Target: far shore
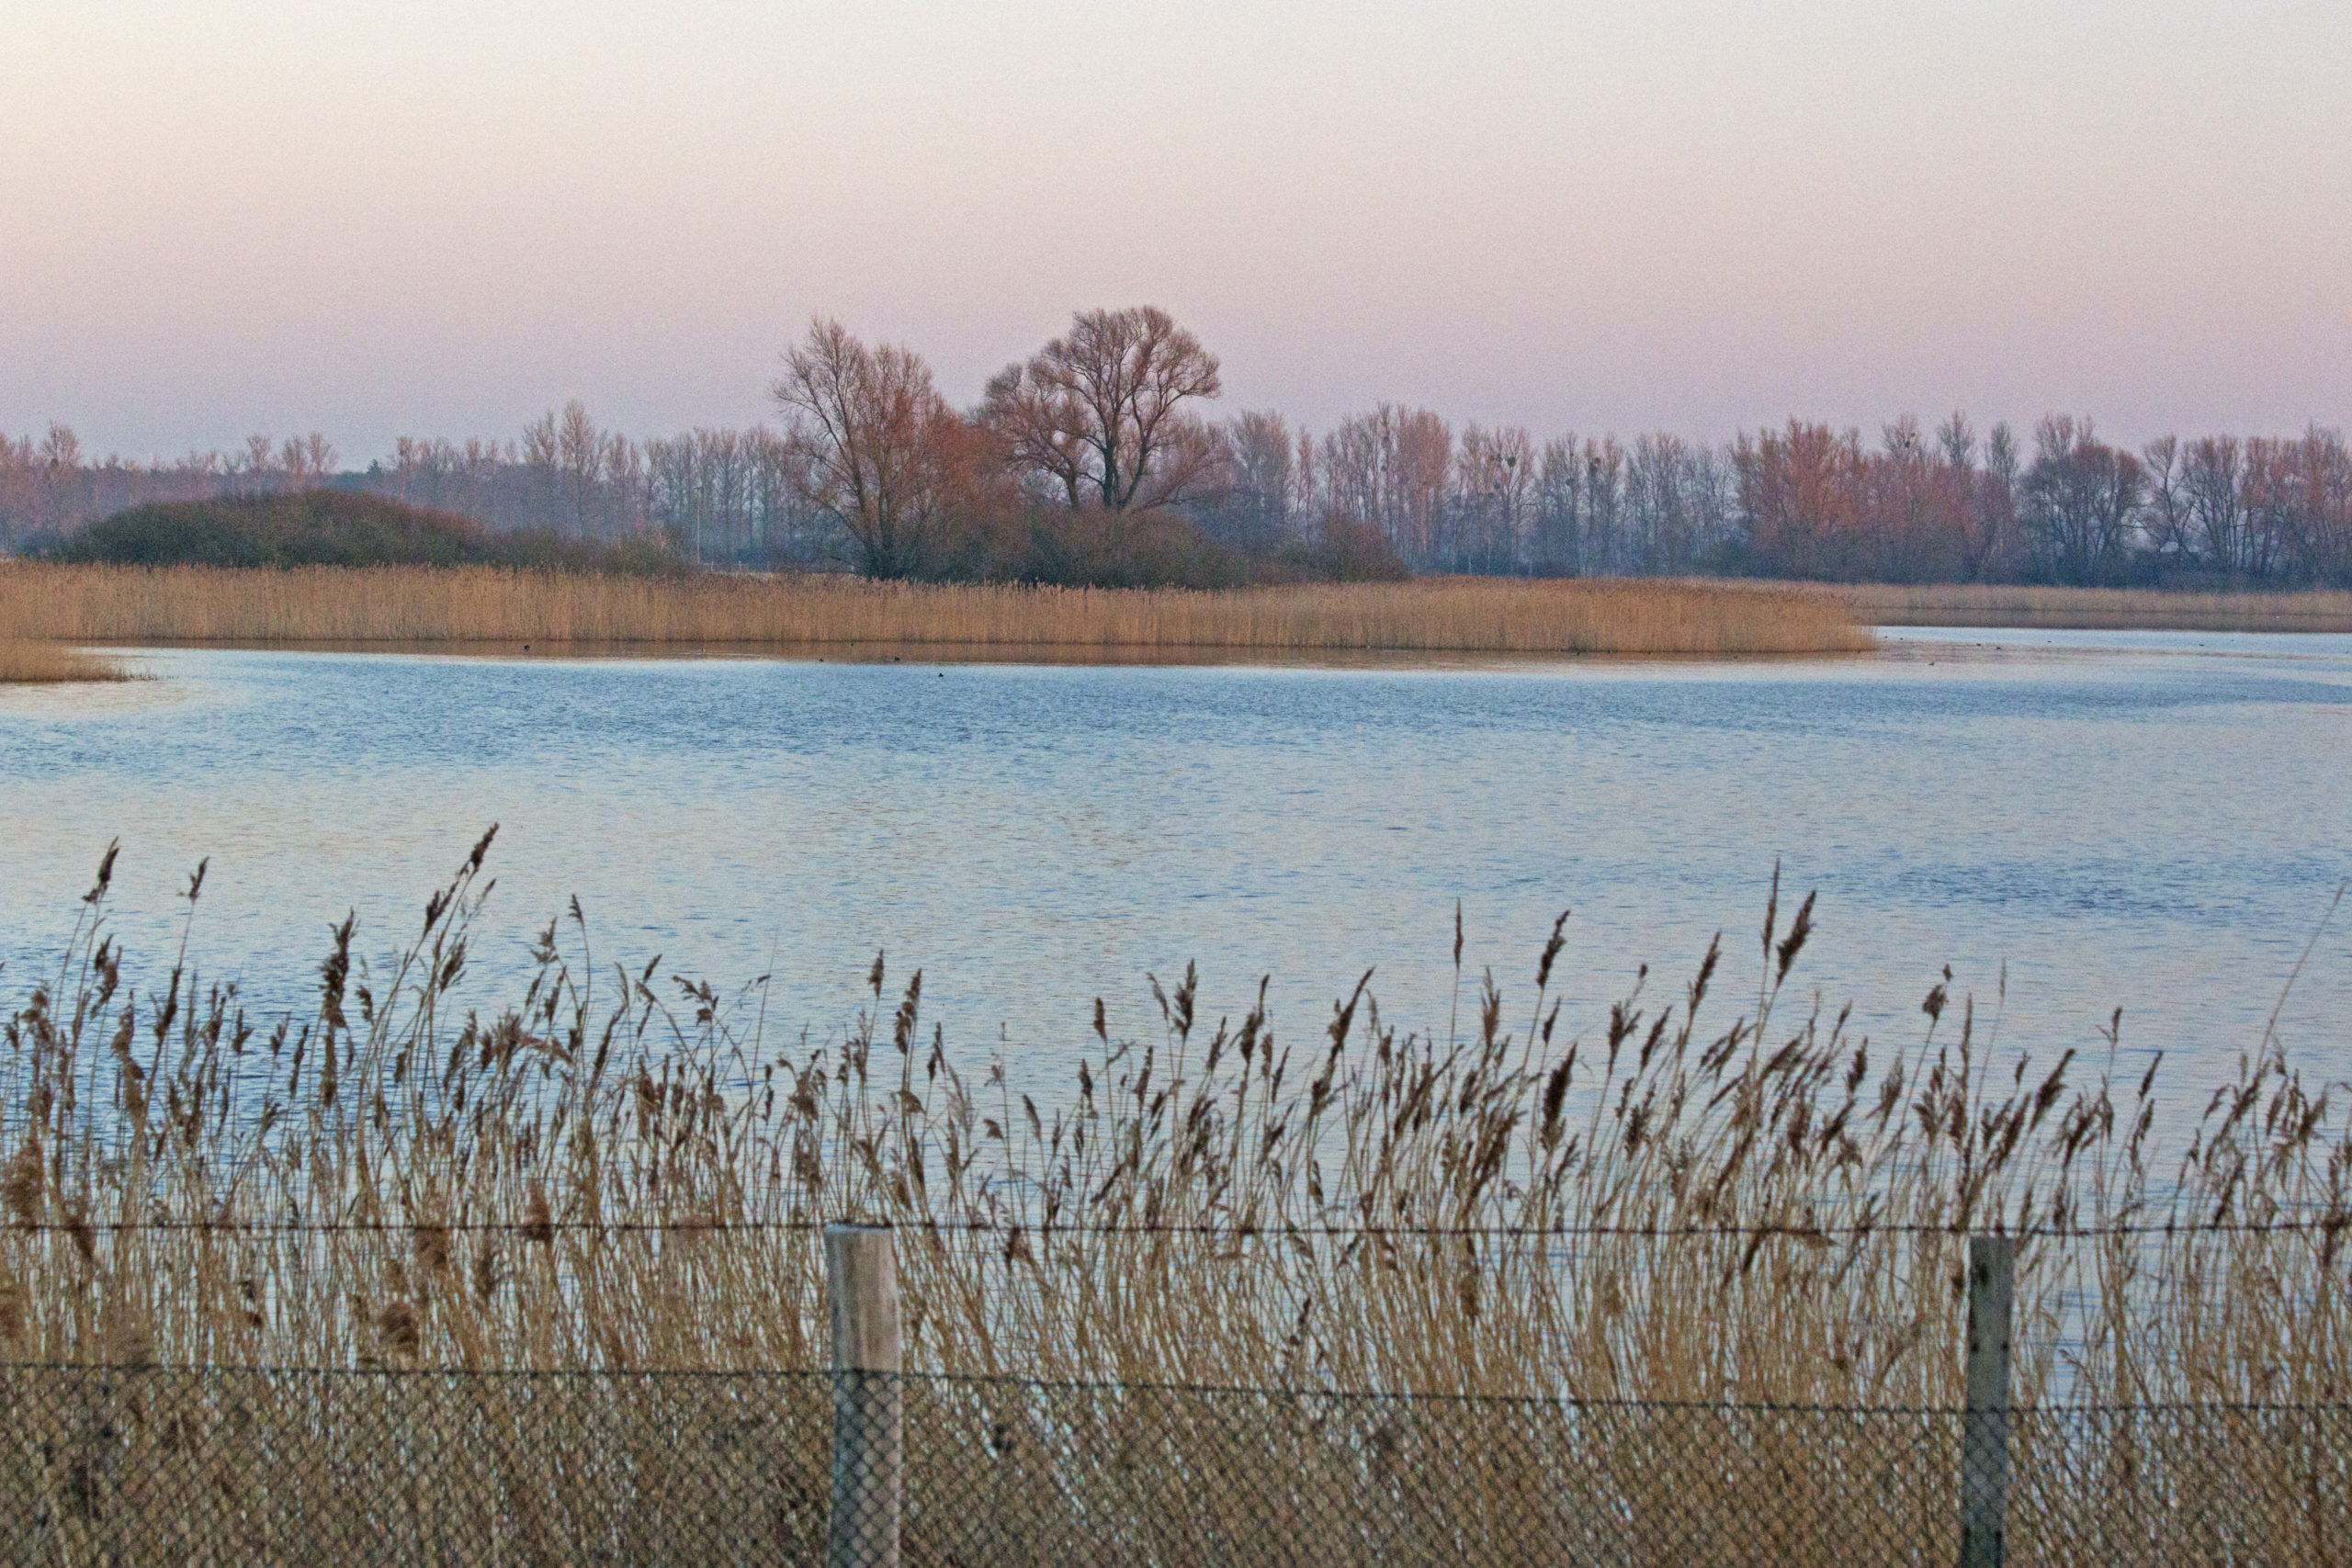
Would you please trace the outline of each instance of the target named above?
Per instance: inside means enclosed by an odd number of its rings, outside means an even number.
[[[2352,591],[2284,592],[2079,588],[2019,585],[1783,584],[1841,603],[1862,624],[1891,626],[1969,626],[2052,629],[2352,633]]]
[[[207,645],[445,648],[470,645],[739,651],[925,650],[930,658],[1043,657],[1089,661],[1168,656],[1211,660],[1283,654],[1770,656],[1865,652],[1874,641],[1844,605],[1816,594],[1746,582],[1453,579],[1217,591],[888,584],[841,578],[601,575],[469,567],[298,568],[285,570],[0,564],[0,624],[34,641],[81,646]]]
[[[1762,659],[1860,653],[1876,647],[1871,626],[2352,633],[2352,592],[2199,592],[1969,585],[1821,584],[1707,579],[1542,581],[1463,578],[1216,591],[883,584],[846,578],[722,574],[674,577],[404,567],[251,570],[0,564],[0,684],[119,680],[130,673],[109,650],[185,647],[538,658],[759,658],[874,663],[1294,664],[1445,668],[1559,658]]]

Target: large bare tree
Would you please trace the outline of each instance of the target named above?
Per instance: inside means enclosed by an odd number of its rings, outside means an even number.
[[[1219,395],[1219,363],[1193,334],[1158,307],[1079,313],[1067,334],[1054,339],[1025,363],[1010,367],[989,382],[981,415],[1016,470],[1046,482],[1075,509],[1093,503],[1114,512],[1164,505],[1187,499],[1214,478],[1218,456],[1216,439],[1184,404]]]
[[[787,435],[807,502],[837,521],[854,549],[854,565],[868,577],[899,579],[920,571],[941,511],[959,420],[934,388],[932,372],[921,355],[895,344],[868,348],[834,319],[814,319],[804,342],[786,354],[785,373],[770,389],[787,423]]]
[[[2053,414],[2038,423],[2036,458],[2020,483],[2021,522],[2038,568],[2060,581],[2079,584],[2101,581],[2120,567],[2135,526],[2146,484],[2141,460],[2098,439],[2090,420]]]

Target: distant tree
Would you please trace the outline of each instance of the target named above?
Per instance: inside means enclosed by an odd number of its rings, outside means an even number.
[[[559,489],[571,532],[582,537],[595,533],[599,480],[604,477],[606,440],[594,424],[582,402],[575,399],[566,404],[556,424],[556,472]]]
[[[1545,442],[1539,462],[1534,507],[1535,513],[1531,570],[1540,576],[1575,576],[1582,574],[1580,514],[1579,510],[1582,468],[1577,457],[1576,438],[1573,434]]]
[[[2234,437],[2207,437],[2189,444],[2185,454],[2180,482],[2199,557],[2212,570],[2240,576],[2254,570],[2256,552],[2247,522],[2243,488],[2246,478],[2245,451]]]
[[[2023,479],[2021,519],[2037,570],[2058,581],[2085,584],[2109,580],[2119,572],[2131,544],[2144,490],[2144,470],[2137,457],[2098,440],[2090,421],[2052,414],[2036,426],[2036,458]]]
[[[322,482],[334,472],[340,456],[322,434],[315,431],[304,436],[286,438],[280,449],[279,465],[289,485],[295,488],[306,488]]]
[[[980,416],[1015,472],[1033,477],[1074,510],[1090,504],[1118,513],[1177,504],[1195,497],[1214,479],[1218,444],[1186,404],[1216,398],[1222,391],[1218,362],[1190,332],[1156,306],[1079,313],[1067,334],[1056,338],[1024,363],[1009,367],[988,383]]]
[[[1947,423],[1932,447],[1914,417],[1906,416],[1885,427],[1882,449],[1864,460],[1861,513],[1849,569],[1859,575],[1895,581],[1951,581],[1964,574],[1971,539],[1973,465],[1965,461],[1973,444],[1961,415]]]
[[[2352,452],[2341,433],[2312,425],[2300,440],[2278,443],[2278,456],[2265,464],[2265,479],[2281,491],[2278,527],[2281,571],[2302,581],[2352,584]]]
[[[2194,559],[2197,544],[2181,457],[2181,442],[2170,434],[2145,443],[2141,453],[2145,482],[2141,531],[2148,547],[2160,563]]]
[[[1196,507],[1205,532],[1221,542],[1252,547],[1272,545],[1295,534],[1295,511],[1299,452],[1286,421],[1278,412],[1244,411],[1218,430],[1222,472],[1211,500]]]
[[[772,397],[783,413],[805,500],[841,527],[858,570],[870,577],[890,579],[917,575],[925,570],[963,446],[963,423],[935,389],[932,372],[920,355],[889,344],[870,350],[835,320],[814,319],[802,344],[786,353],[785,374],[772,387]]]
[[[2004,422],[1996,423],[1985,438],[1984,467],[1974,488],[1975,503],[1972,510],[1973,536],[1971,544],[1969,575],[1975,581],[1990,581],[2012,576],[2022,544],[2017,521],[2018,492],[2021,480],[2021,459],[2013,430]]]
[[[1452,570],[1507,573],[1522,570],[1532,526],[1533,500],[1538,475],[1533,441],[1526,430],[1516,426],[1490,429],[1474,423],[1464,430],[1454,460],[1450,535],[1453,546],[1447,564]]]
[[[1623,547],[1628,569],[1647,575],[1671,575],[1701,570],[1721,552],[1732,529],[1731,519],[1736,508],[1736,470],[1711,446],[1693,443],[1668,432],[1638,437],[1625,462]]]
[[[1753,569],[1776,577],[1836,579],[1850,572],[1862,517],[1864,457],[1858,432],[1838,433],[1826,424],[1792,419],[1782,431],[1741,436],[1733,453],[1746,542]]]
[[[232,477],[232,492],[241,494],[263,494],[277,491],[282,472],[278,465],[276,444],[268,434],[256,433],[247,437],[242,453],[232,454],[227,462],[227,470]]]
[[[1376,526],[1415,570],[1447,570],[1458,555],[1450,518],[1455,446],[1452,426],[1433,412],[1383,403],[1371,412],[1348,418],[1322,439],[1319,457],[1323,510],[1329,515],[1354,519]]]
[[[1579,547],[1585,575],[1618,575],[1632,570],[1625,536],[1625,478],[1629,461],[1623,446],[1613,435],[1586,442],[1583,448],[1582,502]]]
[[[51,423],[38,454],[39,461],[53,471],[67,471],[80,468],[82,461],[82,450],[79,438],[70,427],[59,423]]]

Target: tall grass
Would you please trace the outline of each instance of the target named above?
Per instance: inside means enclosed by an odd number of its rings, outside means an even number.
[[[1524,582],[1457,579],[1399,584],[1342,584],[1218,592],[882,585],[836,578],[630,577],[464,568],[255,570],[78,567],[22,563],[0,567],[0,620],[28,637],[95,642],[657,644],[780,646],[901,644],[938,649],[1056,649],[1070,650],[1282,650],[1703,655],[1783,654],[1858,650],[1871,641],[1838,603],[1785,591],[1690,582]]]
[[[130,675],[119,662],[70,646],[0,636],[0,684],[122,681]]]
[[[1136,1042],[1094,1032],[1064,1092],[1041,1106],[992,1066],[962,1062],[922,1015],[922,977],[874,968],[861,1024],[831,1045],[763,1038],[756,992],[731,998],[658,968],[593,967],[576,912],[540,933],[535,975],[511,1009],[457,1010],[483,895],[483,844],[426,907],[406,956],[371,974],[349,922],[323,958],[316,1010],[269,1024],[176,956],[142,984],[104,925],[111,852],[66,950],[35,974],[20,956],[0,1068],[7,1162],[0,1180],[0,1359],[136,1364],[597,1369],[822,1367],[821,1221],[883,1221],[899,1228],[911,1370],[1134,1383],[1202,1382],[1392,1392],[1943,1406],[1960,1401],[1962,1236],[1995,1228],[2020,1235],[2020,1388],[2025,1399],[2339,1401],[2352,1385],[2352,1320],[2340,1242],[2352,1215],[2352,1122],[2267,1040],[2221,1086],[2186,1150],[2156,1143],[2154,1072],[2119,1083],[2107,1062],[1994,1054],[1964,998],[1929,991],[1918,1039],[1896,1045],[1855,1038],[1843,1017],[1785,1000],[1814,910],[1771,908],[1744,963],[1713,947],[1678,990],[1635,988],[1589,1039],[1559,1030],[1556,929],[1521,985],[1481,979],[1458,1037],[1400,1032],[1361,986],[1315,1033],[1278,1037],[1262,1006],[1239,1020],[1196,1017],[1196,978],[1153,987],[1164,1027]],[[2172,1234],[2071,1235],[2170,1224]]]
[[[2352,632],[2352,592],[2338,591],[2272,592],[2217,592],[1964,584],[1908,585],[1860,584],[1811,587],[1810,591],[1846,604],[1860,620],[1871,625],[2168,629],[2226,631]]]
[[[1396,1030],[1361,985],[1316,1032],[1196,1015],[1196,976],[1152,988],[1162,1027],[1138,1041],[1094,1031],[1065,1092],[1043,1107],[925,1028],[920,972],[899,980],[877,955],[857,1026],[828,1045],[765,1038],[759,1002],[660,970],[594,965],[577,909],[540,933],[534,974],[511,1008],[459,1008],[484,897],[486,839],[426,905],[405,954],[371,973],[350,921],[334,932],[308,1017],[257,1021],[175,953],[144,981],[105,928],[111,851],[61,953],[5,970],[21,988],[0,1038],[0,1393],[16,1439],[0,1456],[0,1503],[40,1560],[313,1562],[369,1549],[387,1560],[703,1562],[762,1550],[817,1562],[825,1532],[827,1405],[825,1316],[819,1223],[850,1217],[896,1226],[910,1348],[908,1402],[910,1561],[1366,1563],[1389,1561],[1869,1563],[1945,1559],[1955,1532],[1965,1232],[2020,1234],[2013,1561],[2323,1561],[2351,1523],[2340,1482],[2352,1336],[2342,1239],[2352,1220],[2352,1126],[2267,1038],[2218,1089],[2188,1148],[2158,1146],[2153,1070],[2118,1082],[2109,1062],[1996,1055],[1946,984],[1926,994],[1921,1037],[1889,1049],[1789,994],[1815,909],[1771,907],[1744,960],[1713,946],[1681,987],[1626,996],[1591,1038],[1564,1034],[1553,984],[1566,917],[1512,986],[1475,978],[1468,1029],[1436,1039]]]

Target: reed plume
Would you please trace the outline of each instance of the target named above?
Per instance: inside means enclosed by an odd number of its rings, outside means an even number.
[[[1016,1093],[1001,1064],[966,1064],[923,1020],[920,975],[897,988],[877,957],[860,1025],[825,1047],[763,1038],[754,1000],[649,966],[590,971],[577,909],[540,931],[536,971],[513,1006],[458,1008],[484,891],[487,839],[426,904],[416,939],[390,968],[369,971],[348,921],[333,935],[311,1015],[266,1025],[181,960],[141,984],[105,925],[110,855],[65,950],[31,979],[5,1024],[0,1333],[26,1360],[107,1361],[127,1322],[160,1363],[639,1369],[821,1366],[821,1222],[860,1218],[899,1229],[913,1367],[1127,1382],[1225,1381],[1404,1392],[1940,1405],[1956,1402],[1963,1236],[1996,1229],[2024,1237],[2019,1306],[2026,1398],[2328,1400],[2352,1383],[2341,1232],[2352,1220],[2352,1135],[2339,1095],[2308,1086],[2274,1039],[2248,1052],[2183,1151],[2157,1145],[2154,1073],[2117,1082],[2113,1060],[1996,1055],[1946,978],[1927,993],[1921,1037],[1891,1047],[1785,994],[1815,930],[1811,897],[1790,919],[1775,899],[1743,985],[1718,941],[1675,993],[1635,987],[1589,1036],[1556,1031],[1557,927],[1516,998],[1489,976],[1464,1035],[1400,1031],[1362,985],[1315,1035],[1278,1034],[1265,1006],[1213,1023],[1197,1013],[1198,975],[1153,987],[1161,1028],[1134,1040],[1096,1024],[1061,1096]]]

